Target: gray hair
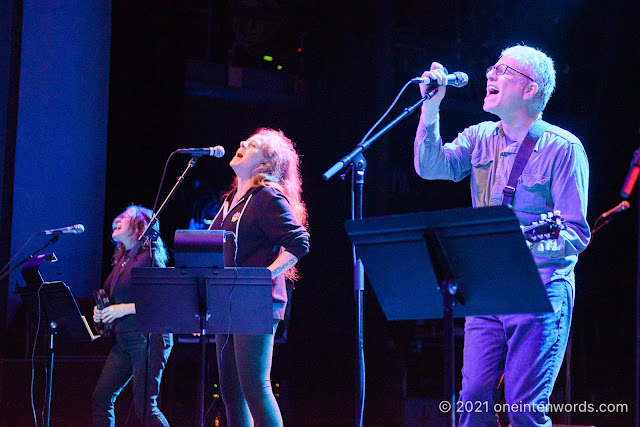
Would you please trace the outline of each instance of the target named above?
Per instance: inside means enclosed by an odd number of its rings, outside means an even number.
[[[523,67],[522,71],[537,83],[538,87],[538,92],[533,99],[537,112],[542,112],[546,106],[555,88],[556,82],[556,75],[553,60],[543,52],[535,48],[524,45],[517,45],[504,49],[501,54],[501,57],[507,55],[515,59]]]

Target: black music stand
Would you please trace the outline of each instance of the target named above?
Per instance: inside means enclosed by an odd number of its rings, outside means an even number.
[[[371,218],[346,222],[345,228],[366,268],[366,274],[388,320],[399,320],[444,318],[444,345],[445,391],[451,407],[448,425],[454,425],[456,416],[453,318],[475,315],[488,315],[551,312],[552,308],[529,249],[522,235],[517,218],[511,209],[505,206],[478,208],[465,208]]]
[[[151,333],[178,333],[185,334],[200,333],[201,359],[198,395],[198,426],[204,426],[204,390],[207,334],[215,333],[232,334],[273,334],[272,291],[271,271],[266,268],[175,267],[177,268],[132,268],[133,295],[136,306],[136,317],[138,326],[141,331]]]
[[[99,337],[93,334],[85,318],[81,313],[67,285],[62,282],[50,282],[37,285],[27,284],[27,286],[17,287],[16,292],[20,295],[26,310],[30,313],[30,318],[36,322],[40,321],[39,325],[46,327],[49,345],[47,350],[48,364],[45,389],[45,402],[44,425],[49,427],[54,355],[54,340],[56,336],[62,340],[76,342],[91,341]]]

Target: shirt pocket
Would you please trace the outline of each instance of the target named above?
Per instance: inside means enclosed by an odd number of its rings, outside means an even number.
[[[480,191],[481,192],[486,191],[489,187],[489,181],[494,160],[494,159],[485,152],[474,151],[471,158],[472,172],[472,184],[476,192]]]
[[[518,181],[517,188],[515,193],[513,206],[515,210],[535,214],[546,213],[550,208],[550,178],[545,176],[540,175],[522,174]]]

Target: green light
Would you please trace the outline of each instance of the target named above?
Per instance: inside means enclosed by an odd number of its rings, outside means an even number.
[[[282,65],[277,65],[277,70],[282,70],[283,69]]]
[[[264,55],[263,58],[263,60],[269,62],[273,61],[273,57],[268,55]]]

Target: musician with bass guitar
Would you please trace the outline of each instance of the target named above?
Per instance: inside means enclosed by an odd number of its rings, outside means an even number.
[[[132,205],[114,219],[112,226],[112,238],[117,245],[113,257],[113,268],[105,282],[103,291],[96,301],[93,318],[98,330],[105,334],[115,334],[115,343],[108,356],[93,394],[93,426],[115,426],[114,403],[122,390],[133,378],[133,401],[136,415],[141,421],[145,412],[150,426],[168,426],[169,424],[157,405],[157,401],[162,375],[173,345],[172,334],[149,334],[149,361],[150,365],[146,403],[144,386],[145,382],[147,354],[147,336],[138,330],[135,318],[136,308],[132,298],[131,268],[140,267],[164,267],[167,260],[167,253],[161,238],[157,239],[154,250],[150,251],[149,245],[141,245],[135,254],[131,252],[153,216],[153,211],[140,206]],[[158,221],[153,225],[158,229]]]

